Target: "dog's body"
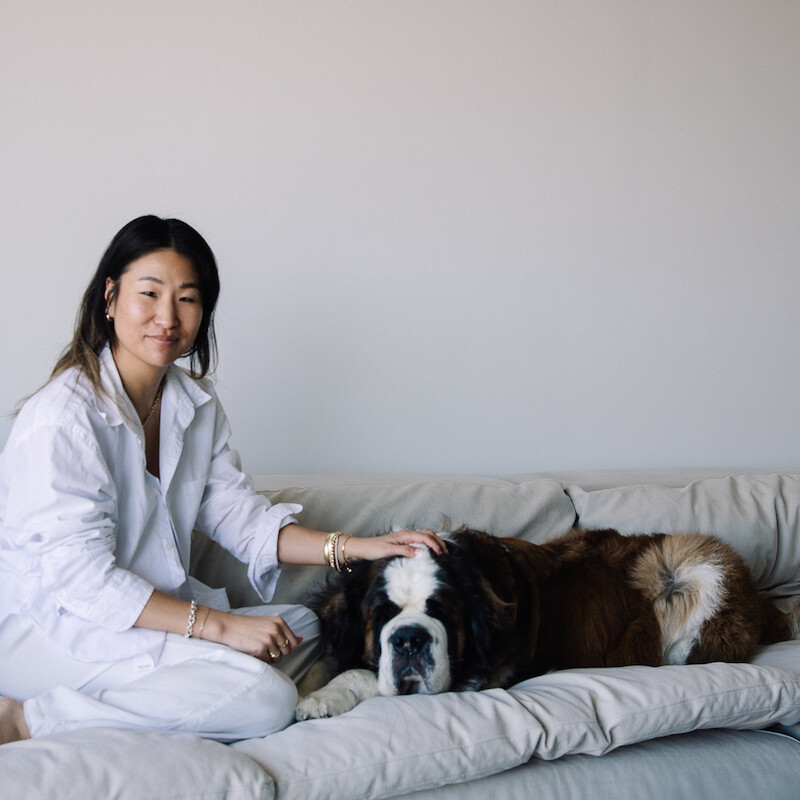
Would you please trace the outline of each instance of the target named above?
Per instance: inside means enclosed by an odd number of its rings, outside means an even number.
[[[731,548],[714,537],[692,534],[624,536],[615,531],[575,531],[543,545],[466,530],[446,535],[449,554],[437,557],[425,548],[416,557],[354,563],[352,573],[341,573],[311,606],[320,617],[327,654],[310,681],[320,681],[320,671],[339,675],[330,684],[299,701],[298,719],[340,714],[370,696],[437,692],[502,687],[556,669],[750,660],[760,645],[792,638],[792,620],[758,594],[746,565]]]

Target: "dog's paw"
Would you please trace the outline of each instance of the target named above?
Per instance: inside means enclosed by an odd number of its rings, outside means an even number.
[[[339,693],[324,688],[298,700],[295,715],[297,721],[326,718],[341,715],[355,706],[352,700]]]
[[[361,702],[377,695],[377,677],[369,670],[353,669],[340,674],[325,686],[300,699],[296,707],[295,717],[299,721],[337,716],[354,708]]]

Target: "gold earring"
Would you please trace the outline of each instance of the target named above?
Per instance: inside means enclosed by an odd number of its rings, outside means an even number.
[[[105,317],[108,322],[113,322],[113,317],[110,316],[108,309],[108,307],[106,307],[105,313]]]

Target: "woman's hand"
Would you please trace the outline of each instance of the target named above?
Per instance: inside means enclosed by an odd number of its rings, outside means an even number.
[[[222,612],[211,609],[202,630],[202,638],[220,643],[269,663],[278,663],[287,655],[303,640],[296,636],[281,616],[249,616]]]
[[[203,606],[197,606],[192,633],[194,638],[220,643],[269,663],[278,663],[303,640],[295,635],[283,618],[276,616],[253,616],[223,612]],[[134,626],[182,635],[186,632],[189,612],[189,603],[154,590]]]
[[[421,549],[428,548],[437,555],[441,555],[447,552],[446,542],[435,533],[427,528],[420,530],[403,530],[380,536],[365,538],[350,536],[344,544],[348,559],[357,558],[371,560],[394,556],[415,557]]]

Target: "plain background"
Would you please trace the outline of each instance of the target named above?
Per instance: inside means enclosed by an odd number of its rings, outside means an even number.
[[[245,0],[4,0],[0,9],[0,222],[3,300],[0,321],[4,367],[0,395],[0,445],[6,440],[15,403],[42,383],[70,335],[79,298],[114,232],[143,212],[182,218],[198,228],[218,255],[223,286],[216,322],[221,354],[217,385],[247,470],[254,472],[512,472],[558,469],[736,465],[756,467],[797,464],[800,318],[800,5],[794,0],[354,0],[350,2]]]

